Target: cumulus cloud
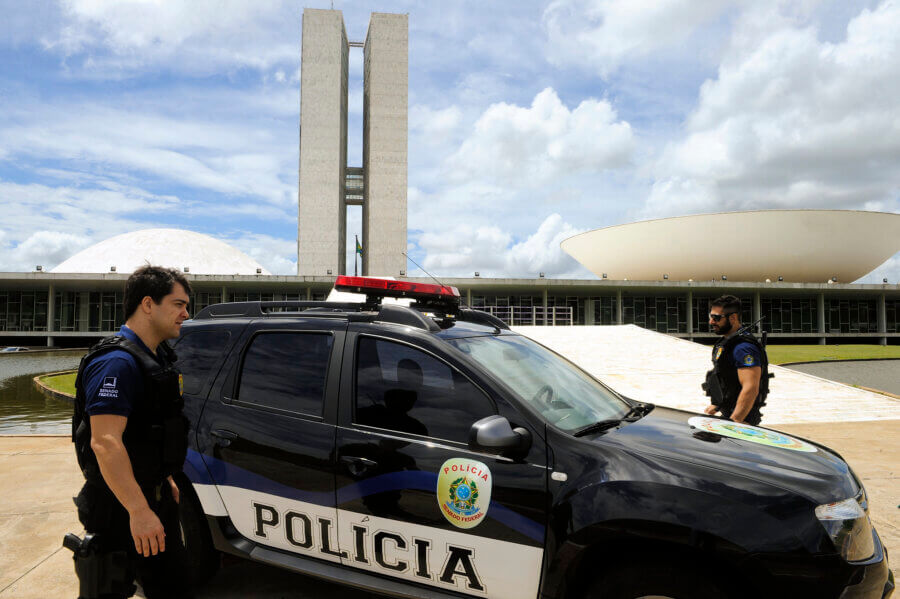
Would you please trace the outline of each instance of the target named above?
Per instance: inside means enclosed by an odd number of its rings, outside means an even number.
[[[13,247],[8,246],[2,242],[5,236],[0,237],[0,271],[25,271],[32,270],[38,265],[48,270],[91,244],[91,237],[57,231],[50,231],[43,230],[33,232],[24,241]]]
[[[169,0],[162,2],[143,0],[127,0],[110,3],[102,0],[67,0],[62,3],[63,19],[60,28],[42,37],[44,46],[68,56],[84,57],[81,68],[100,77],[118,76],[154,66],[202,75],[233,68],[276,69],[288,68],[298,61],[301,8],[286,1],[224,3],[219,0]]]
[[[542,20],[547,37],[548,58],[553,64],[582,66],[597,70],[603,76],[607,76],[624,62],[674,45],[691,35],[695,30],[713,19],[735,3],[721,0],[555,0],[545,9]]]
[[[530,107],[522,107],[505,103],[492,104],[475,123],[474,132],[446,162],[449,179],[458,183],[475,179],[511,187],[523,187],[546,184],[562,176],[618,168],[627,164],[636,143],[629,123],[618,119],[616,112],[608,101],[592,99],[584,100],[573,111],[567,108],[552,88],[547,88],[536,95]]]
[[[296,239],[286,239],[264,234],[245,232],[238,232],[222,237],[222,240],[250,256],[274,275],[295,275],[297,268],[296,258],[297,244]]]
[[[84,177],[85,187],[60,186],[56,187],[39,184],[19,184],[0,181],[0,201],[3,205],[4,218],[0,225],[0,270],[16,271],[33,269],[38,263],[48,270],[76,252],[91,244],[127,231],[154,226],[154,219],[179,210],[180,202],[176,196],[157,195],[118,183]]]
[[[512,234],[495,225],[475,226],[459,225],[447,230],[436,230],[421,234],[417,240],[418,247],[426,253],[423,267],[437,276],[471,276],[476,270],[483,276],[509,276],[534,277],[543,272],[549,277],[585,276],[588,272],[560,248],[560,241],[583,231],[565,222],[559,214],[551,214],[541,223],[536,231],[521,241],[516,241]]]
[[[848,24],[845,39],[836,43],[819,41],[815,28],[785,27],[768,31],[759,39],[759,22],[750,23],[753,35],[735,35],[734,48],[718,69],[717,77],[703,83],[697,107],[687,120],[684,138],[667,146],[655,168],[656,180],[643,212],[646,217],[691,212],[763,208],[850,208],[888,210],[900,210],[900,126],[896,101],[900,86],[900,2],[887,1],[873,10],[864,10]]]

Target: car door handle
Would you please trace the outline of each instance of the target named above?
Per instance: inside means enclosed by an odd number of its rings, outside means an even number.
[[[341,463],[346,465],[351,475],[358,476],[362,474],[367,470],[372,469],[378,466],[377,462],[366,458],[353,456],[342,456],[340,459]]]
[[[219,429],[215,430],[212,430],[210,434],[216,439],[216,443],[224,447],[228,447],[232,441],[238,439],[239,435],[231,431],[223,429]]]

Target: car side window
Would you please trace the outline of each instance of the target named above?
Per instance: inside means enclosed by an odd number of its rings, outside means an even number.
[[[255,336],[244,357],[237,400],[246,403],[310,415],[321,416],[323,412],[326,373],[329,361],[333,337],[329,334],[282,332],[266,332]]]
[[[383,340],[361,337],[358,346],[357,361],[355,422],[359,424],[466,443],[472,423],[496,412],[492,401],[463,375],[445,363],[430,355],[406,345]]]
[[[183,377],[184,386],[183,393],[194,394],[201,392],[223,352],[226,348],[230,335],[230,331],[220,330],[200,330],[189,332],[179,338],[174,347],[177,357],[176,365]]]

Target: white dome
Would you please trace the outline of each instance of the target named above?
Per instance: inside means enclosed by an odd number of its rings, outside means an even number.
[[[665,274],[672,280],[718,280],[725,274],[729,281],[776,281],[780,275],[784,281],[824,283],[836,277],[839,283],[851,283],[871,271],[900,250],[900,214],[836,210],[762,210],[758,211],[695,215],[645,221],[593,230],[568,238],[561,243],[562,248],[599,277],[606,273],[608,279],[661,280]]]
[[[239,275],[271,274],[257,262],[242,252],[223,242],[206,235],[186,230],[172,229],[146,229],[120,235],[104,240],[74,255],[51,270],[56,273],[109,273],[113,265],[117,273],[128,274],[148,263],[152,265],[173,268],[182,272],[186,266],[191,274]]]

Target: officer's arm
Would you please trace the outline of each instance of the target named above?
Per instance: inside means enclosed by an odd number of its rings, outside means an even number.
[[[91,447],[96,457],[103,478],[116,497],[129,513],[131,529],[136,551],[146,557],[165,550],[165,537],[163,527],[158,517],[150,508],[134,476],[130,460],[122,440],[122,436],[127,423],[127,417],[109,414],[90,415],[91,431]]]
[[[741,391],[736,402],[736,406],[731,415],[731,419],[736,422],[742,422],[752,409],[759,391],[759,386],[761,375],[761,369],[758,365],[753,367],[745,367],[736,369],[741,387]]]

